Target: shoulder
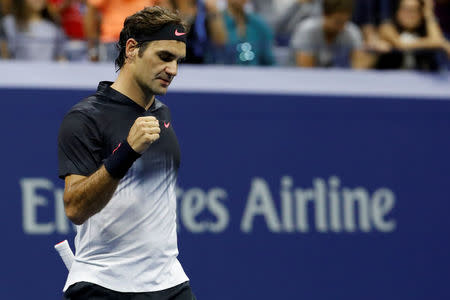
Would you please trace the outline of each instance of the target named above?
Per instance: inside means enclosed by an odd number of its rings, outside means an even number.
[[[298,26],[299,30],[308,31],[308,32],[320,30],[322,29],[322,25],[323,21],[321,17],[311,17],[301,22]]]
[[[360,30],[357,25],[351,22],[348,22],[344,29],[343,34],[347,37],[351,39],[362,39],[362,35]]]
[[[44,20],[46,19],[40,21],[38,26],[42,28],[44,30],[55,33],[60,31],[60,28],[54,23],[48,20]]]
[[[299,24],[297,26],[293,34],[293,35],[292,39],[295,40],[300,38],[303,39],[307,37],[308,37],[312,40],[316,40],[315,37],[319,37],[322,30],[322,18],[320,17],[312,17],[303,21]]]
[[[95,123],[101,113],[101,111],[98,106],[100,100],[97,95],[92,95],[82,100],[73,106],[66,114],[64,118],[64,122],[70,119],[71,123],[78,120],[83,123],[88,122]]]
[[[360,30],[358,26],[352,22],[348,22],[345,27],[345,31],[350,34],[359,34],[360,32]]]

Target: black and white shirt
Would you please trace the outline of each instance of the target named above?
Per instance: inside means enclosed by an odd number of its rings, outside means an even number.
[[[124,95],[111,88],[111,82],[100,82],[96,94],[85,99],[74,106],[65,116],[60,129],[58,141],[59,174],[61,178],[73,174],[88,176],[96,171],[119,144],[127,138],[130,129],[137,118],[144,116],[154,116],[160,121],[161,127],[160,139],[153,143],[132,166],[119,184],[112,198],[104,208],[77,228],[77,234],[75,240],[76,254],[64,290],[74,283],[82,281],[91,282],[119,292],[150,292],[169,288],[188,280],[177,258],[178,253],[176,229],[176,201],[175,188],[177,173],[180,163],[180,152],[178,142],[172,126],[170,112],[167,106],[156,99],[150,108],[146,110]]]

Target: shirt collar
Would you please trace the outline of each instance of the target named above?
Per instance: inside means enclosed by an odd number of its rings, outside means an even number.
[[[106,81],[101,81],[98,86],[97,90],[97,94],[104,96],[114,101],[122,103],[129,106],[133,106],[143,112],[147,111],[145,109],[130,98],[116,90],[110,87],[114,82]],[[155,111],[160,108],[162,104],[159,100],[155,98],[155,100],[151,106],[148,110],[150,112]]]

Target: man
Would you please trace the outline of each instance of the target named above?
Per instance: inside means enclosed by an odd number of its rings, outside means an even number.
[[[295,60],[297,65],[303,67],[328,67],[339,66],[343,67],[350,66],[354,68],[367,68],[373,63],[372,59],[366,55],[362,49],[362,38],[361,33],[357,26],[350,22],[352,14],[353,4],[353,0],[324,0],[322,9],[323,11],[323,16],[318,18],[311,18],[301,23],[294,34],[291,41],[291,47],[294,51]]]
[[[64,118],[59,134],[58,149],[60,177],[65,179],[64,201],[65,211],[69,219],[77,225],[77,235],[75,239],[76,255],[64,289],[66,299],[159,299],[189,300],[194,299],[188,280],[177,258],[175,181],[180,161],[179,146],[173,129],[169,109],[154,96],[164,94],[176,74],[179,60],[184,58],[186,51],[185,39],[186,33],[184,25],[178,15],[159,7],[143,9],[125,20],[118,45],[120,49],[116,64],[120,71],[116,82],[100,82],[97,93],[85,99],[73,107]]]

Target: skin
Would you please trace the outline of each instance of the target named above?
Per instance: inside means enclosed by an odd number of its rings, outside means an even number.
[[[45,0],[26,0],[27,7],[29,8],[32,14],[31,17],[34,18],[39,18],[40,20],[40,13],[45,7],[47,3],[47,1]]]
[[[229,13],[233,16],[237,25],[239,35],[241,36],[245,36],[246,28],[245,9],[244,11],[245,5],[248,1],[249,0],[228,0],[228,9]]]
[[[149,108],[154,101],[156,95],[165,94],[172,80],[177,74],[179,61],[186,56],[186,47],[184,43],[172,40],[150,42],[141,54],[134,39],[129,39],[126,44],[126,60],[116,81],[112,84],[112,88],[127,96],[145,109]],[[112,177],[102,165],[96,172],[89,176],[70,175],[65,178],[64,203],[66,215],[74,224],[81,225],[89,218],[103,209],[110,200],[120,181]],[[158,120],[153,116],[137,118],[129,132],[127,140],[133,150],[141,154],[145,152],[159,137],[160,129]]]

